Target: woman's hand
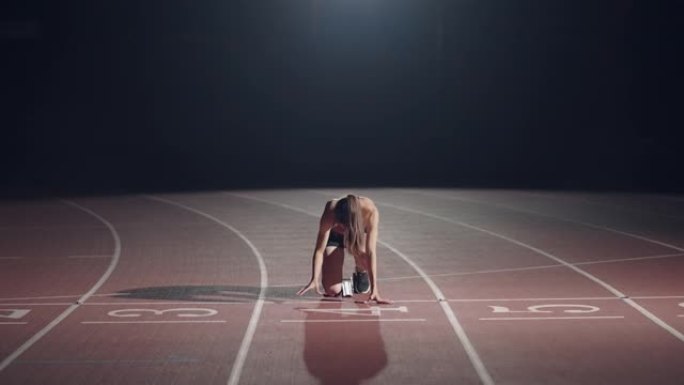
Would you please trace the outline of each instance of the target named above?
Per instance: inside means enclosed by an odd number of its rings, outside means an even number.
[[[320,295],[324,294],[323,293],[316,281],[312,280],[307,284],[307,285],[300,289],[296,294],[300,296],[304,294],[310,290],[313,289]]]
[[[391,304],[391,301],[381,298],[379,294],[375,291],[371,293],[371,294],[366,302],[371,302],[375,301],[376,303],[380,305],[385,304]]]

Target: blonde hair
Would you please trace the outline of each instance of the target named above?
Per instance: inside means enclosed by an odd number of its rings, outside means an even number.
[[[335,212],[336,220],[345,226],[344,239],[344,245],[351,254],[358,255],[362,249],[365,235],[361,207],[357,196],[350,194],[344,198],[340,199],[335,206]]]

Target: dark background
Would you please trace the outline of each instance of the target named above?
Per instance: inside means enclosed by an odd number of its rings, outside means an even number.
[[[6,195],[36,195],[252,187],[364,185],[369,186],[443,186],[684,191],[681,175],[682,99],[681,18],[674,1],[593,0],[589,1],[381,0],[323,0],[173,1],[169,0],[27,1],[4,1],[0,7],[0,43],[2,50],[0,104],[2,193]]]

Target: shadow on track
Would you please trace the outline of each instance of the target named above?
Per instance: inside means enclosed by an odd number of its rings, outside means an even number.
[[[380,323],[375,321],[380,317],[366,312],[362,312],[355,314],[343,311],[342,302],[322,300],[316,309],[299,309],[306,311],[304,359],[308,370],[313,376],[319,379],[321,385],[356,385],[377,375],[386,366],[388,361],[384,343],[380,331]],[[366,310],[368,305],[357,305],[359,309]]]
[[[169,286],[137,288],[120,291],[113,297],[117,298],[162,300],[169,301],[206,302],[228,302],[249,303],[254,302],[258,299],[260,288],[252,286],[209,285],[207,286]],[[299,288],[297,285],[292,287],[281,287],[267,288],[265,300],[278,303],[298,298],[295,293]]]

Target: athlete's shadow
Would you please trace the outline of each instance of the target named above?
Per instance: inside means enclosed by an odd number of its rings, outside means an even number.
[[[137,288],[120,291],[113,296],[117,298],[162,300],[171,301],[206,302],[232,302],[247,303],[254,302],[259,298],[260,288],[251,286],[209,285],[205,286],[168,286]],[[265,300],[277,303],[297,298],[296,293],[298,286],[291,287],[281,287],[267,288],[265,294]]]
[[[315,309],[299,309],[306,312],[304,358],[308,371],[324,385],[355,385],[375,376],[387,365],[387,356],[383,340],[380,333],[379,315],[373,315],[369,305],[358,304],[355,308],[343,307],[342,301],[334,301],[322,300]]]

